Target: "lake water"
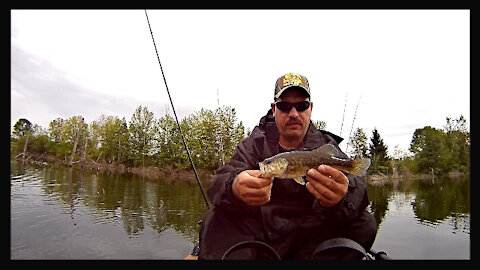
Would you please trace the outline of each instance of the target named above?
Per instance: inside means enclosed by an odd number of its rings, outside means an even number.
[[[421,179],[397,181],[393,183],[378,185],[368,184],[368,191],[370,202],[370,209],[374,214],[379,226],[373,249],[386,251],[389,256],[398,259],[470,259],[470,179],[466,177],[455,178],[442,177],[433,179]]]
[[[186,183],[177,179],[148,179],[137,175],[102,173],[63,167],[22,166],[13,160],[11,166],[10,206],[11,234],[11,259],[182,259],[190,252],[198,238],[199,222],[206,210],[205,203],[196,183]],[[395,259],[470,259],[470,180],[466,178],[441,178],[433,180],[412,180],[382,185],[369,185],[370,210],[376,217],[379,228],[373,249],[382,250]]]

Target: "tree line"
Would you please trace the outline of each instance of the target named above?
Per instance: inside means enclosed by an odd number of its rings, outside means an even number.
[[[153,113],[145,106],[138,106],[127,124],[125,117],[109,116],[103,115],[90,123],[85,123],[83,116],[74,116],[67,119],[58,118],[50,122],[46,130],[24,118],[18,120],[12,129],[11,144],[12,155],[25,157],[26,153],[40,155],[52,155],[70,165],[83,161],[90,161],[114,164],[122,164],[128,167],[139,167],[176,168],[185,169],[191,166],[179,132],[175,119],[167,113],[156,119]],[[237,123],[235,108],[224,106],[213,110],[202,109],[182,119],[180,125],[193,160],[196,167],[208,170],[214,170],[231,158],[235,152],[237,144],[245,138],[245,129],[241,121]]]
[[[17,157],[25,158],[26,154],[52,155],[70,165],[80,161],[90,161],[114,164],[122,164],[128,167],[147,167],[188,169],[190,165],[175,119],[167,113],[157,119],[147,107],[139,106],[132,115],[128,124],[125,118],[103,115],[90,123],[85,123],[83,116],[74,116],[67,119],[58,118],[50,122],[47,130],[25,119],[19,119],[13,127],[11,139],[11,153]],[[447,122],[442,130],[427,126],[416,129],[407,152],[396,146],[391,156],[376,127],[372,132],[369,143],[363,128],[357,128],[347,143],[347,148],[353,149],[347,153],[353,158],[362,157],[370,157],[372,161],[368,174],[416,174],[433,173],[440,174],[452,172],[468,172],[470,168],[470,135],[465,118],[461,115],[458,119],[446,118]],[[213,171],[230,159],[234,154],[237,146],[251,131],[245,131],[242,121],[237,122],[235,108],[224,106],[213,110],[202,109],[182,119],[180,125],[195,165],[199,168]],[[326,129],[326,123],[322,121],[311,121],[319,129]]]
[[[416,129],[413,135],[408,152],[404,152],[397,145],[392,156],[388,154],[387,147],[376,128],[372,131],[372,135],[370,139],[370,144],[367,145],[367,136],[362,128],[357,128],[352,137],[348,143],[353,148],[352,153],[352,157],[369,157],[372,161],[369,174],[381,173],[386,174],[446,174],[451,172],[468,173],[470,169],[470,146],[471,142],[466,119],[461,115],[457,120],[446,116],[446,123],[442,129],[438,129],[430,126]]]

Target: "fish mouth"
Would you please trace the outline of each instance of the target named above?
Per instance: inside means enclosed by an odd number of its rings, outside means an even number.
[[[273,163],[271,160],[267,160],[259,163],[260,170],[262,173],[261,177],[263,178],[267,178],[279,176],[284,174],[287,169],[288,165],[288,161],[283,158],[279,158],[281,159],[275,160]]]
[[[259,162],[259,167],[261,172],[263,173],[261,174],[265,174],[265,167],[262,161],[260,164]]]
[[[262,162],[260,163],[259,164],[260,170],[262,173],[261,177],[267,178],[271,172],[270,171],[266,165]]]

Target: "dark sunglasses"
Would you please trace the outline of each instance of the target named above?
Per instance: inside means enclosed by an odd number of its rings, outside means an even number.
[[[274,103],[276,107],[280,110],[284,112],[290,112],[293,106],[298,112],[302,112],[304,111],[310,107],[311,103],[310,101],[303,101],[294,103],[286,102],[280,101],[282,102],[276,102]]]

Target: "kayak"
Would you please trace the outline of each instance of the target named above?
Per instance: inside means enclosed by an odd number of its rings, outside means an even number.
[[[193,254],[189,254],[183,259],[186,260],[198,260],[198,256],[192,255]]]
[[[371,260],[392,260],[384,251],[376,251],[371,249],[367,252],[357,243],[351,239],[343,238],[334,238],[326,241],[319,245],[315,251],[315,252],[319,252],[333,248],[337,248],[340,247],[353,249],[360,252],[360,253],[364,254],[364,259]],[[192,252],[185,257],[184,260],[198,260],[199,246],[198,241],[194,246]],[[246,244],[253,244],[250,242],[255,242],[255,244],[260,244],[265,245],[269,247],[268,245],[262,242],[252,241],[246,241],[233,246],[228,250],[227,250],[226,254],[237,247]],[[274,251],[273,251],[278,257],[280,259],[279,255]]]

